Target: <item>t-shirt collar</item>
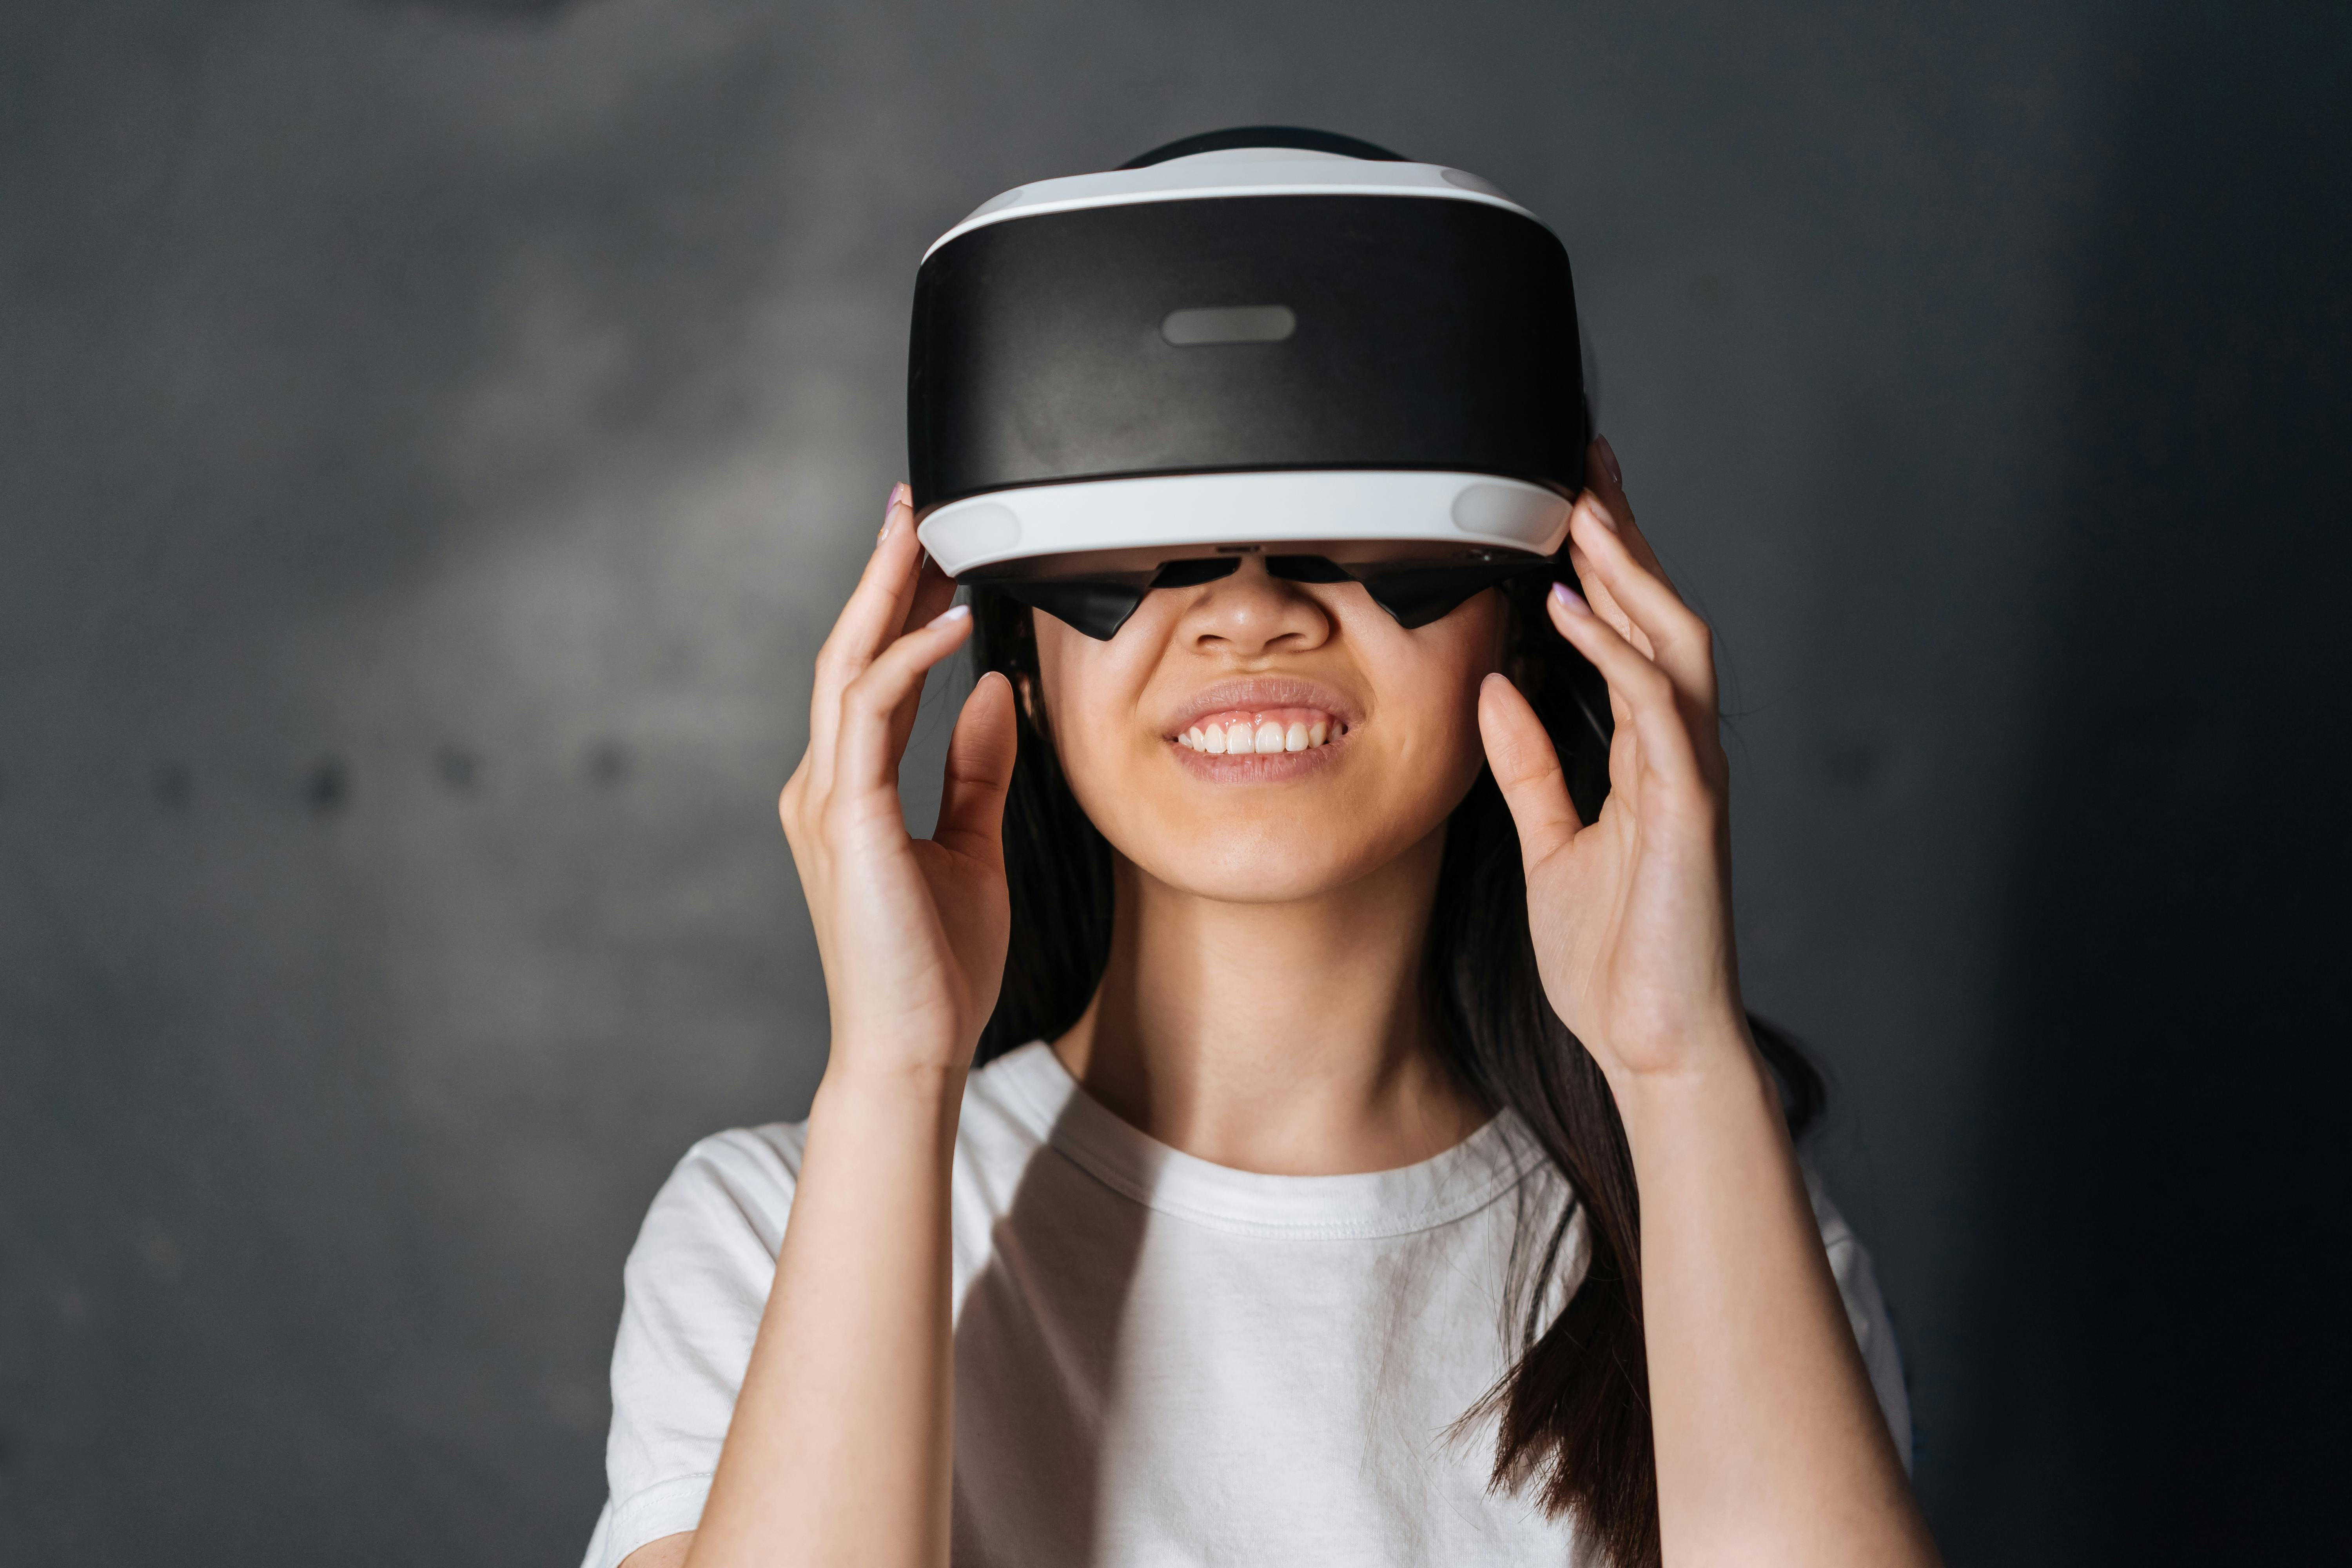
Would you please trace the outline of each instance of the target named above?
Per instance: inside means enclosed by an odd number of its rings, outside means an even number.
[[[1387,1171],[1336,1175],[1279,1175],[1237,1170],[1185,1154],[1131,1126],[1086,1093],[1045,1041],[1014,1049],[983,1069],[982,1077],[1003,1085],[1008,1108],[1059,1153],[1128,1198],[1190,1222],[1226,1231],[1307,1239],[1337,1239],[1404,1235],[1458,1221],[1502,1197],[1544,1156],[1514,1113],[1502,1110],[1460,1143],[1424,1162]]]

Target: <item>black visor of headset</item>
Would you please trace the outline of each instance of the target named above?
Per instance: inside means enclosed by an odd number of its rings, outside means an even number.
[[[1412,629],[1438,620],[1478,593],[1526,573],[1553,566],[1542,557],[1471,563],[1367,562],[1342,564],[1322,555],[1268,554],[1261,557],[1270,576],[1297,583],[1360,582],[1371,598],[1402,627]],[[1004,578],[974,584],[1049,614],[1096,640],[1111,640],[1151,589],[1195,586],[1233,574],[1242,563],[1238,555],[1171,561],[1147,570],[1098,574],[1069,578]]]

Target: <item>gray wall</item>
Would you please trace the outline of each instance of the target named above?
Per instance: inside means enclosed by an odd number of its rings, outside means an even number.
[[[568,1563],[595,1512],[620,1261],[653,1187],[700,1132],[803,1112],[824,1057],[821,978],[771,801],[801,747],[807,666],[904,459],[898,413],[911,268],[927,239],[995,190],[1223,123],[1317,123],[1487,174],[1563,228],[1601,368],[1601,408],[1649,530],[1721,634],[1731,676],[1743,962],[1755,1002],[1815,1043],[1837,1093],[1822,1159],[1876,1255],[1912,1363],[1922,1492],[1955,1563],[2260,1561],[2299,1545],[2342,1465],[2344,757],[2346,10],[1843,5],[862,4],[19,0],[0,12],[0,1558],[25,1564],[267,1562]]]

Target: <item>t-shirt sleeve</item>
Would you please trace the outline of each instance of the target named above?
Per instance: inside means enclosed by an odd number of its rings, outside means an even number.
[[[607,1446],[608,1500],[596,1525],[583,1568],[611,1568],[649,1541],[697,1528],[767,1299],[793,1189],[799,1155],[797,1128],[774,1127],[718,1133],[690,1149],[655,1197],[624,1269],[625,1300],[612,1368],[613,1418]]]
[[[1808,1170],[1805,1176],[1814,1215],[1871,1384],[1906,1473],[1912,1469],[1913,1458],[1910,1411],[1900,1352],[1869,1255],[1828,1197],[1817,1174]]]

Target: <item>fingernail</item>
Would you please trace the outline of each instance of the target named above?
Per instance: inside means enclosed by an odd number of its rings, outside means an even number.
[[[950,625],[970,616],[971,610],[969,605],[958,605],[952,606],[936,617],[929,625],[935,628]]]
[[[898,520],[898,510],[902,503],[910,504],[909,493],[906,485],[902,483],[894,483],[886,504],[886,520],[877,536],[877,546],[890,537]]]
[[[1595,498],[1588,496],[1587,500],[1588,508],[1594,520],[1607,531],[1614,534],[1619,531],[1617,523],[1606,507]]]
[[[1604,435],[1596,435],[1594,439],[1603,464],[1613,483],[1622,486],[1622,468],[1612,446]]]
[[[1590,615],[1590,608],[1586,602],[1576,591],[1564,582],[1556,582],[1549,592],[1553,601],[1570,613],[1578,615]]]

